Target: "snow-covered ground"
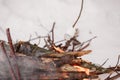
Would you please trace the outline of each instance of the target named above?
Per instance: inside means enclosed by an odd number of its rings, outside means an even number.
[[[81,4],[81,0],[0,0],[0,39],[2,39],[6,40],[5,31],[5,29],[9,27],[11,30],[12,37],[14,41],[19,40],[28,40],[30,35],[32,35],[32,37],[36,37],[36,32],[40,35],[46,35],[51,28],[54,21],[56,22],[55,30],[56,36],[56,40],[60,40],[64,38],[64,34],[68,31],[69,31],[77,17],[78,16]],[[118,55],[120,54],[120,36],[119,38],[120,32],[120,13],[119,6],[120,0],[84,0],[84,7],[81,18],[76,26],[77,27],[79,28],[80,32],[79,40],[84,41],[89,39],[93,37],[93,36],[97,36],[98,37],[94,40],[93,40],[89,48],[90,49],[94,51],[91,54],[84,56],[84,58],[98,64],[102,64],[109,57],[109,61],[105,64],[106,67],[110,65],[113,66],[116,64]]]

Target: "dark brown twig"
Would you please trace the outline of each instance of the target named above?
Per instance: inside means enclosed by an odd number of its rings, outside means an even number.
[[[10,32],[9,27],[6,31],[7,33],[7,37],[10,48],[11,55],[14,56],[15,56],[15,53],[12,41],[10,34]]]
[[[94,37],[84,42],[83,42],[79,45],[82,47],[77,50],[80,51],[81,51],[89,46],[91,41],[97,37],[98,36],[94,36]],[[88,43],[85,45],[83,44]]]
[[[80,17],[82,13],[84,0],[82,0],[81,4],[81,8],[77,19],[76,20],[73,25],[73,29],[74,28],[80,18]]]
[[[104,60],[106,61],[102,63],[104,64],[100,65],[100,67],[104,67],[102,66],[110,59],[106,59],[108,60]]]
[[[86,45],[76,51],[81,51],[88,47],[89,46],[91,41],[90,42],[86,44]]]
[[[15,75],[14,70],[8,56],[5,49],[3,42],[2,43],[1,41],[0,46],[7,60],[10,67],[10,70],[9,68],[12,78],[12,80],[17,80]]]
[[[71,39],[66,41],[64,47],[63,45],[63,50],[66,51],[70,45],[71,41],[72,42],[74,38],[73,36]]]
[[[106,65],[105,64],[109,59],[105,60],[97,69],[98,70],[104,66],[102,65]]]
[[[37,45],[39,45],[41,40],[41,38],[39,38]],[[36,31],[35,33],[38,38],[38,35]]]
[[[115,79],[120,78],[120,74],[118,74],[114,76],[109,78],[110,79],[105,79],[108,80],[117,80]]]
[[[81,43],[81,45],[82,47],[85,43],[90,42],[94,39],[98,37],[96,36],[94,36],[94,37],[86,41]]]
[[[15,65],[14,66],[17,74],[18,80],[21,80],[20,73],[17,62],[17,60],[14,49],[12,42],[12,41],[9,28],[6,30],[8,41],[10,47],[10,51],[11,55],[13,58],[15,62]]]
[[[47,47],[49,49],[50,48],[48,43],[46,39],[44,39],[45,45],[42,47],[45,48]]]

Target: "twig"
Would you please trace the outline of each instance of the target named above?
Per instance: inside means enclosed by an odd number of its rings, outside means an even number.
[[[73,36],[71,39],[66,41],[65,44],[65,46],[63,46],[63,50],[66,51],[70,45],[71,41],[72,42],[74,38]]]
[[[117,63],[115,67],[115,69],[118,65],[120,60],[120,54],[118,57]]]
[[[82,0],[81,5],[81,7],[78,17],[74,23],[72,27],[74,28],[80,18],[83,8],[83,6],[84,0]]]
[[[118,74],[108,79],[105,80],[117,80],[115,79],[120,78],[120,74]]]
[[[7,37],[10,48],[11,55],[14,56],[15,56],[15,53],[12,41],[10,34],[10,32],[9,27],[6,31],[7,33]]]
[[[29,40],[27,41],[30,41],[32,36],[30,33]]]
[[[14,49],[12,42],[12,41],[9,28],[6,30],[8,41],[10,48],[11,55],[13,58],[15,62],[15,66],[14,64],[16,72],[18,77],[18,80],[21,80],[20,72],[18,67],[17,60]]]
[[[12,78],[12,80],[17,80],[15,75],[14,70],[12,67],[12,65],[6,52],[3,42],[2,43],[1,41],[0,46],[7,60],[10,67],[10,70],[9,68]]]
[[[54,21],[52,28],[51,33],[52,31],[52,44],[54,44],[54,31],[55,23]]]
[[[118,57],[118,59],[116,65],[113,70],[114,72],[117,67],[119,63],[120,58],[120,54]],[[113,80],[111,78],[113,77],[109,77],[114,73],[112,71],[107,78],[104,80]],[[118,73],[118,75],[119,75],[119,74]]]
[[[38,37],[30,39],[29,42],[40,38],[47,38],[49,36],[38,36]]]
[[[44,44],[43,48],[47,47],[49,50],[49,45],[46,39],[44,39],[45,45]]]
[[[84,42],[83,42],[79,45],[82,47],[77,50],[80,51],[88,47],[89,46],[91,41],[97,37],[98,36],[94,36],[94,37]],[[86,42],[87,44],[84,46],[84,45]]]
[[[99,66],[101,67],[110,59],[107,59],[107,61],[106,59],[104,63],[103,61],[103,64]]]
[[[48,40],[47,41],[50,45],[52,48],[52,41],[50,35],[48,35]]]
[[[98,37],[96,36],[94,36],[94,37],[86,41],[81,43],[81,46],[88,42],[90,42],[94,39]]]
[[[39,38],[39,40],[37,44],[38,46],[40,44],[41,38]],[[38,35],[36,31],[35,33],[38,38]]]
[[[96,69],[98,70],[103,67],[103,66],[109,59],[105,60],[102,64],[102,65],[101,65]]]
[[[55,44],[65,41],[65,39],[55,42]]]
[[[72,47],[73,45],[72,50],[73,51],[75,51],[76,48],[74,48],[80,44],[82,43],[75,38],[77,37],[75,37],[72,42]]]

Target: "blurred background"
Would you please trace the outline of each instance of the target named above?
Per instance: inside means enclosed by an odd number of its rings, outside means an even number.
[[[56,21],[55,30],[55,40],[58,41],[64,39],[64,35],[68,32],[72,32],[71,29],[73,24],[78,16],[80,10],[81,4],[81,0],[0,0],[0,40],[7,40],[6,38],[6,34],[5,32],[6,28],[10,28],[12,37],[14,42],[18,40],[29,40],[30,34],[32,38],[36,37],[36,33],[39,35],[43,36],[47,34],[51,29],[54,21],[55,23]],[[120,9],[119,11],[120,4],[119,6],[120,1],[118,0],[84,0],[84,6],[83,11],[81,17],[76,26],[76,28],[79,28],[79,37],[78,39],[82,42],[87,40],[95,36],[97,36],[97,38],[93,40],[91,44],[88,49],[91,49],[93,52],[91,54],[83,56],[83,58],[90,61],[94,63],[101,64],[109,57],[109,61],[103,66],[107,67],[110,66],[114,66],[117,62],[117,58],[120,53],[120,36],[119,38],[120,32]],[[33,43],[37,42],[38,41],[34,41]],[[41,44],[42,46],[42,41]]]

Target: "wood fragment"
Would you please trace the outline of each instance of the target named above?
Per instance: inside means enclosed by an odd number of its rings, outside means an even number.
[[[53,48],[56,49],[54,50],[60,53],[64,53],[64,51],[58,47],[55,47],[53,44]]]

